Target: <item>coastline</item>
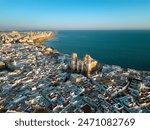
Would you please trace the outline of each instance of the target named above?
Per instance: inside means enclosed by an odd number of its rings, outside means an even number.
[[[10,32],[4,32],[6,33],[1,32],[0,35],[0,39],[2,43],[26,43],[30,44],[31,43],[35,44],[42,43],[46,40],[53,38],[55,36],[55,32],[53,31],[48,31],[40,32],[42,31],[38,32],[40,31],[36,32],[21,32],[14,31]]]
[[[84,59],[79,61],[74,53],[75,59],[71,58],[71,56],[67,54],[64,54],[50,47],[47,47],[40,42],[50,39],[54,37],[54,33],[43,32],[38,33],[33,32],[33,36],[31,32],[23,33],[24,37],[20,37],[19,32],[14,32],[11,37],[8,38],[6,32],[5,35],[0,34],[6,37],[0,38],[0,39],[4,39],[4,43],[0,44],[0,68],[0,112],[28,112],[32,113],[39,112],[52,113],[69,112],[73,113],[86,112],[90,113],[101,112],[107,112],[112,113],[117,112],[124,113],[131,112],[129,113],[140,112],[150,112],[148,108],[150,104],[149,100],[150,90],[150,72],[139,71],[131,69],[124,69],[119,66],[102,64],[100,63],[95,69],[89,76],[85,76],[82,72],[78,71],[82,69],[82,64],[86,67],[90,67],[90,63],[93,59],[89,55],[85,55]],[[70,62],[75,63],[75,70],[70,70]],[[130,104],[127,108],[125,102],[130,101]],[[34,39],[39,42],[34,43]],[[117,107],[118,103],[121,107]],[[19,38],[20,44],[18,41]]]
[[[54,48],[63,53],[66,53],[71,55],[73,52],[78,53],[79,58],[82,58],[86,53],[90,54],[93,58],[101,62],[102,63],[112,65],[116,65],[120,66],[124,68],[129,68],[141,71],[150,71],[150,62],[147,57],[149,57],[150,55],[149,51],[150,45],[149,46],[150,38],[149,40],[150,31],[106,31],[100,31],[102,30],[94,31],[83,31],[85,30],[79,31],[78,30],[72,31],[68,30],[66,31],[60,30],[56,36],[52,41],[47,41],[46,44],[47,45]]]

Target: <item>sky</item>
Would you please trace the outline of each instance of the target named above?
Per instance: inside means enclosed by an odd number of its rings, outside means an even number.
[[[45,30],[68,30],[73,29],[82,30],[89,29],[87,30],[109,29],[150,29],[150,0],[0,0],[0,30],[40,30],[38,29]]]

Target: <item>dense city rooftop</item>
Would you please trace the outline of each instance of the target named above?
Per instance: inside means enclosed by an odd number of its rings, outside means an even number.
[[[63,54],[52,48],[44,46],[45,45],[40,43],[54,36],[54,32],[11,32],[9,33],[0,33],[0,103],[0,112],[27,112],[31,113],[36,112],[65,113],[80,113],[89,113],[94,112],[101,113],[105,112],[106,113],[118,112],[119,113],[145,112],[150,112],[150,72],[140,71],[135,70],[131,69],[124,69],[119,66],[102,64],[97,61],[86,55],[87,59],[79,60],[67,54]],[[82,74],[82,70],[86,71],[90,70],[86,76],[84,72]],[[94,70],[92,72],[90,67]]]

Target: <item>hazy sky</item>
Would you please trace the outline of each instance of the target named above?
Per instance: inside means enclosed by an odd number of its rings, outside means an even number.
[[[4,30],[33,29],[150,29],[150,0],[0,0],[0,30]]]

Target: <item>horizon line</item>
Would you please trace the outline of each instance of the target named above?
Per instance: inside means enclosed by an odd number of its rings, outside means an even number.
[[[115,28],[117,29],[4,29],[0,30],[0,32],[4,32],[19,31],[131,31],[129,30],[134,31],[150,31],[150,28],[144,29],[146,28],[141,29],[143,28],[136,28],[132,29],[126,28],[128,29],[121,28],[123,29],[119,29]]]

